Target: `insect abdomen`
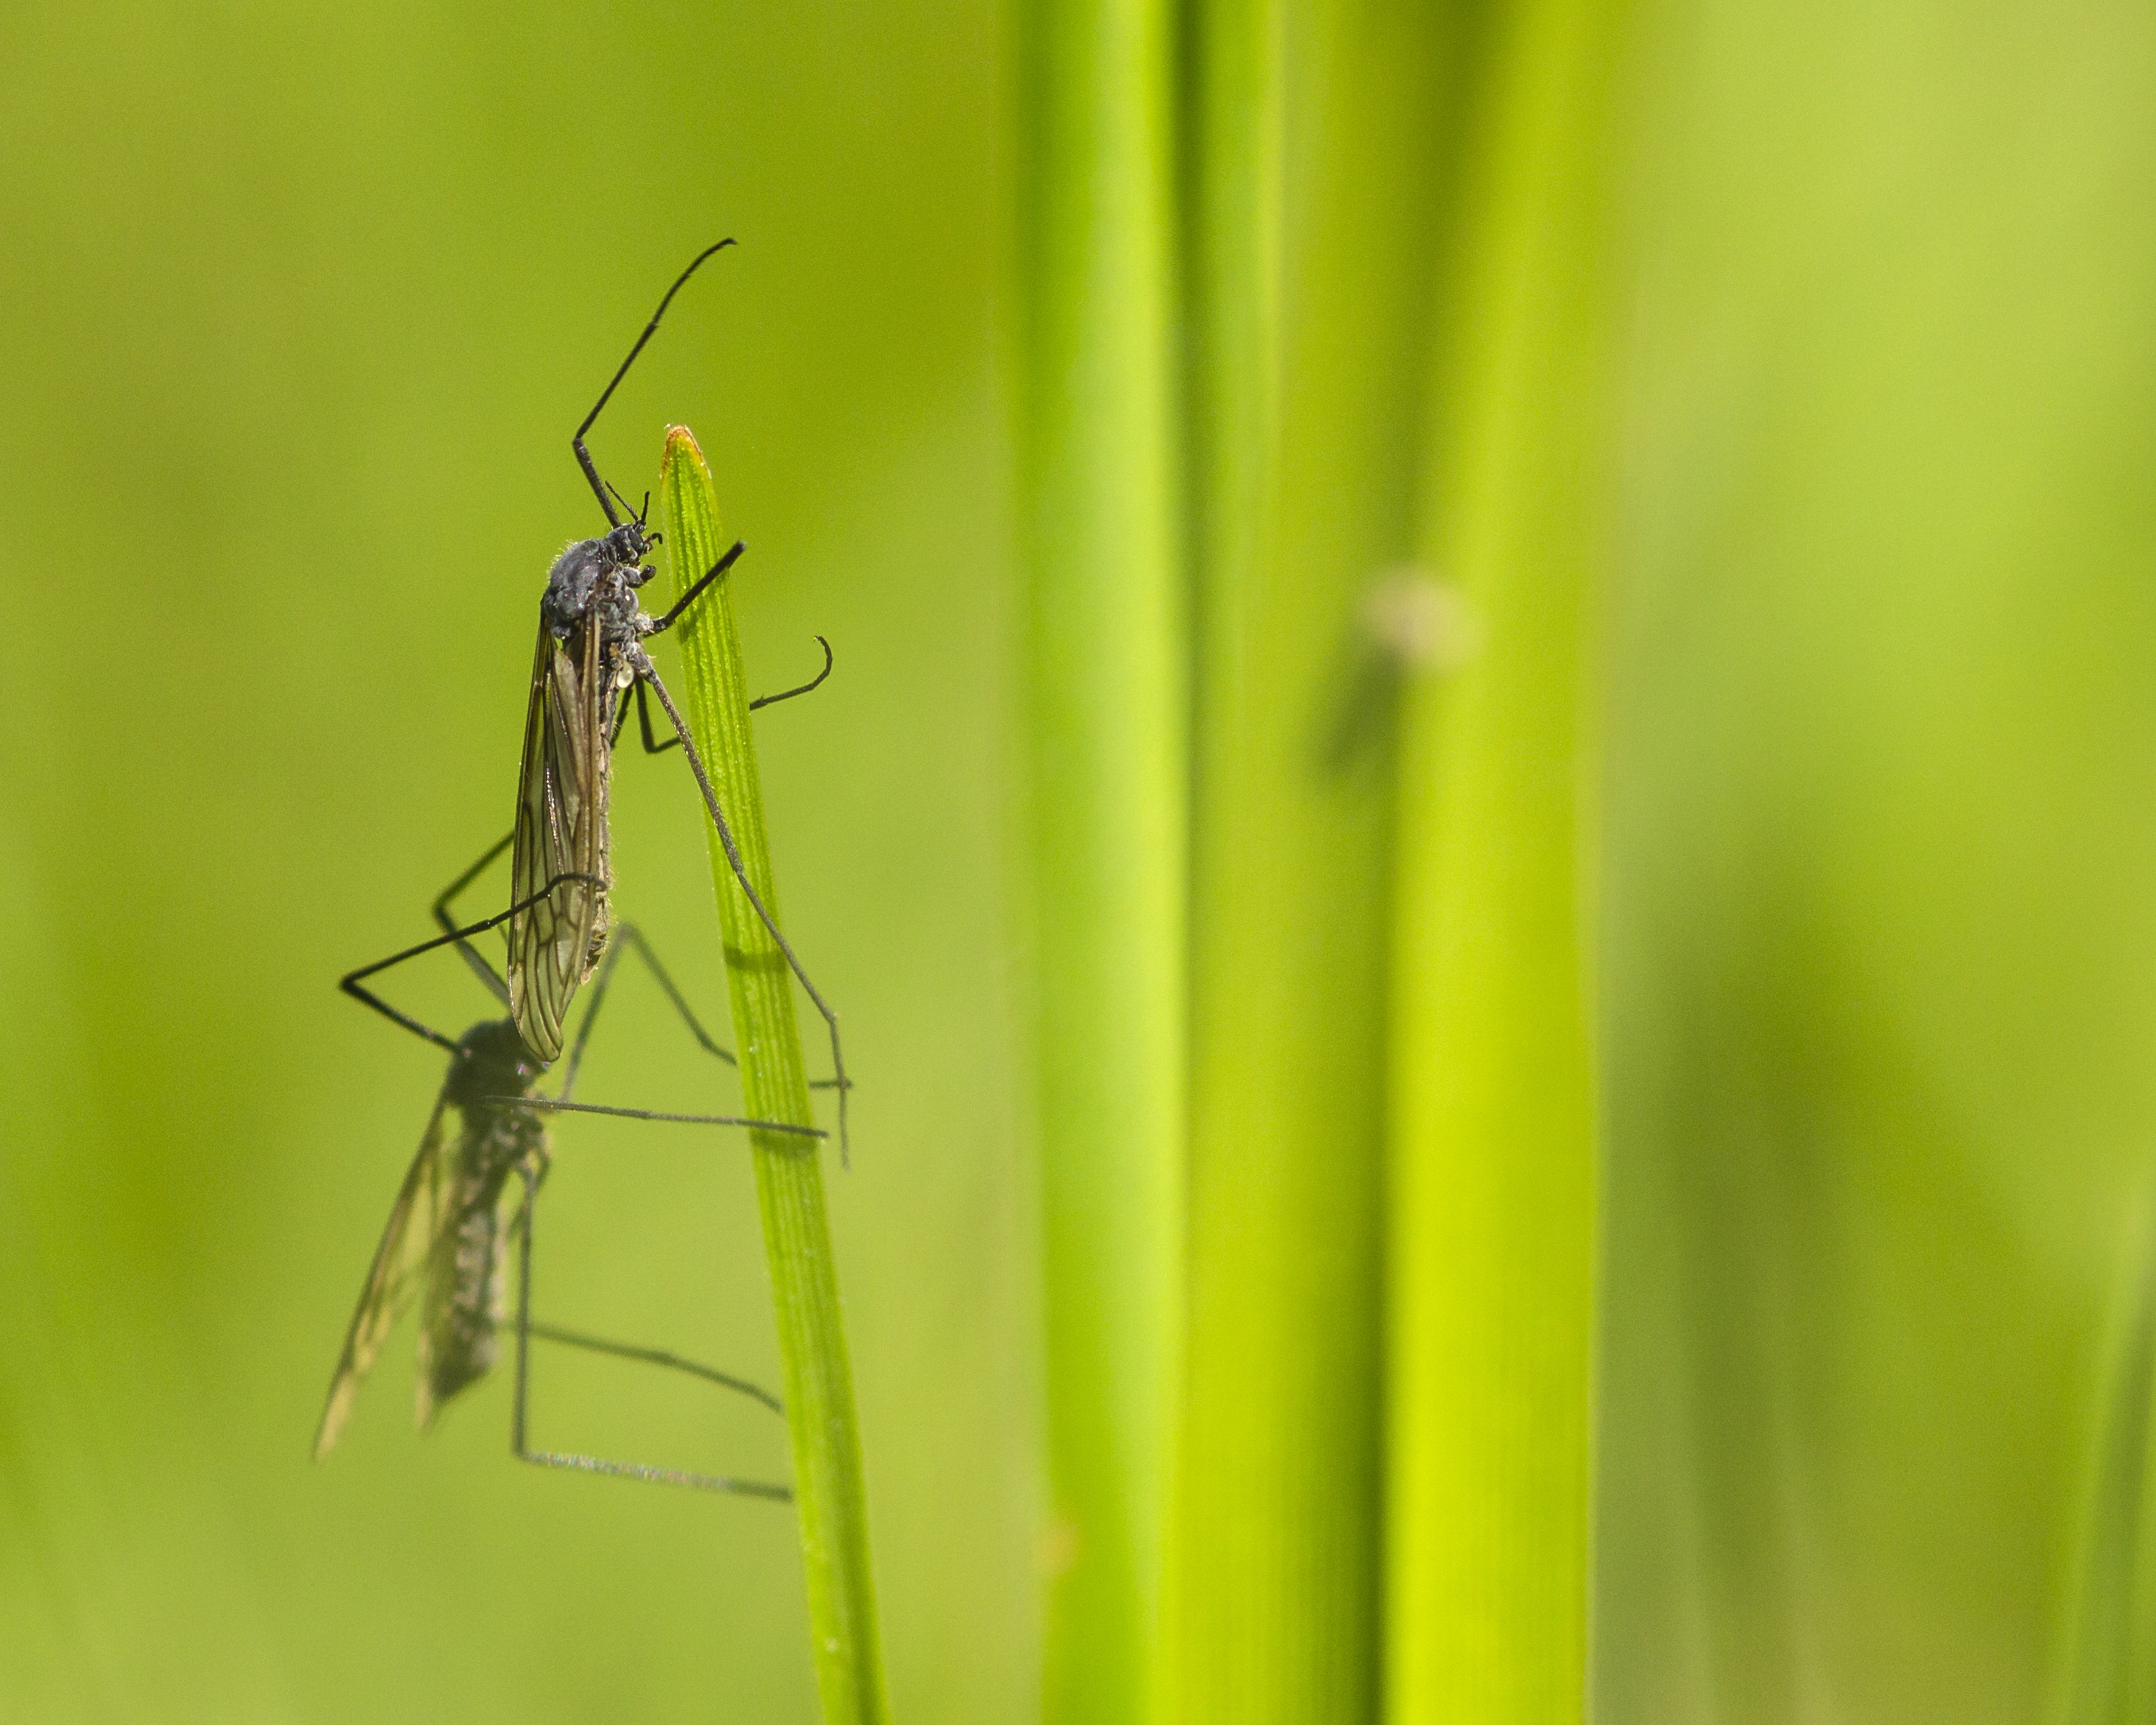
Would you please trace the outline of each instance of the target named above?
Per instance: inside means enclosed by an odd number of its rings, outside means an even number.
[[[532,1128],[498,1117],[467,1132],[459,1154],[454,1197],[454,1222],[438,1235],[428,1268],[418,1349],[418,1416],[425,1425],[443,1403],[485,1373],[496,1360],[498,1329],[506,1313],[506,1265],[511,1220],[501,1213],[503,1186],[523,1153],[522,1139]]]
[[[506,1229],[495,1205],[470,1209],[438,1243],[439,1266],[429,1279],[423,1332],[419,1397],[421,1423],[425,1423],[440,1404],[490,1369],[497,1353],[497,1329],[506,1313]]]

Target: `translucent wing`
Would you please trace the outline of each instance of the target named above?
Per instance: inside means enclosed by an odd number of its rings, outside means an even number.
[[[468,1137],[449,1217],[436,1237],[426,1271],[419,1328],[415,1408],[418,1425],[429,1425],[441,1404],[490,1371],[496,1358],[498,1331],[506,1315],[506,1266],[512,1224],[501,1203],[510,1164],[485,1154],[490,1147],[511,1157],[518,1148],[514,1139],[497,1138],[473,1156],[474,1141]]]
[[[509,922],[507,967],[511,1017],[530,1051],[544,1063],[560,1056],[568,1006],[603,948],[607,932],[607,876],[606,783],[608,762],[605,706],[610,693],[602,665],[596,610],[559,642],[542,619],[535,655],[516,816],[512,864],[512,904],[544,894]]]
[[[444,1153],[450,1095],[445,1083],[390,1214],[357,1307],[334,1375],[314,1447],[316,1458],[324,1456],[336,1442],[352,1411],[361,1384],[426,1272],[439,1234],[450,1219],[454,1173]]]

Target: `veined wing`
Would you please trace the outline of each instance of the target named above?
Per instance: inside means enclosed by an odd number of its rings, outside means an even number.
[[[330,1390],[313,1450],[317,1460],[332,1448],[349,1416],[361,1384],[425,1274],[438,1234],[450,1218],[454,1171],[444,1155],[445,1123],[450,1106],[447,1084],[438,1098],[417,1152],[393,1205],[352,1318]]]
[[[512,904],[542,896],[509,921],[507,965],[511,1017],[531,1053],[550,1063],[562,1051],[567,1011],[605,935],[605,720],[598,619],[595,612],[581,620],[566,641],[557,641],[542,618],[535,655],[516,816],[511,875]]]

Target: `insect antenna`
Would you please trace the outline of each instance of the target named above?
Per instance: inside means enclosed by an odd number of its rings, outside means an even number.
[[[622,517],[616,512],[614,503],[585,444],[585,437],[631,366],[654,333],[672,299],[706,260],[721,250],[737,243],[730,237],[710,246],[695,258],[668,290],[654,314],[628,355],[572,437],[572,449],[612,527],[623,525]]]

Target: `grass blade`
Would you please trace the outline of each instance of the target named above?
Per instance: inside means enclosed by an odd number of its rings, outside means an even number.
[[[1030,834],[1049,1486],[1052,1501],[1043,1707],[1051,1725],[1136,1725],[1157,1706],[1163,1506],[1179,1317],[1184,1110],[1185,689],[1174,362],[1169,8],[1154,0],[1038,0],[1024,9],[1025,91],[1024,510],[1029,566]]]
[[[1404,717],[1396,941],[1389,1717],[1404,1725],[1467,1717],[1494,1725],[1579,1719],[1586,1702],[1592,1258],[1597,1185],[1589,1024],[1591,934],[1582,886],[1592,845],[1590,627],[1604,491],[1602,135],[1611,8],[1596,0],[1544,0],[1510,19],[1496,54],[1487,126],[1468,163],[1465,266],[1445,338],[1438,463],[1427,498],[1426,559],[1461,592],[1480,645],[1454,676],[1415,685]]]
[[[819,1153],[788,1135],[762,1131],[750,1135],[782,1358],[814,1656],[826,1725],[886,1725],[889,1714],[874,1593],[863,1461]],[[747,687],[727,580],[720,580],[677,625],[687,720],[758,898],[779,919],[752,732]],[[746,1112],[760,1119],[814,1123],[789,968],[736,879],[715,831],[707,829]],[[666,434],[659,501],[677,596],[725,551],[711,475],[690,433],[676,426]]]
[[[2061,1666],[2051,1715],[2057,1725],[2124,1725],[2149,1717],[2156,1692],[2156,1499],[2149,1489],[2156,1407],[2156,1208],[2145,1195],[2124,1260],[2085,1483],[2078,1547],[2069,1571]]]
[[[1366,1721],[1378,1708],[1382,1226],[1391,664],[1364,632],[1365,606],[1382,571],[1410,552],[1436,179],[1455,43],[1440,9],[1220,0],[1194,9],[1189,91],[1191,409],[1197,560],[1188,1370],[1171,1554],[1171,1657],[1178,1719]]]

